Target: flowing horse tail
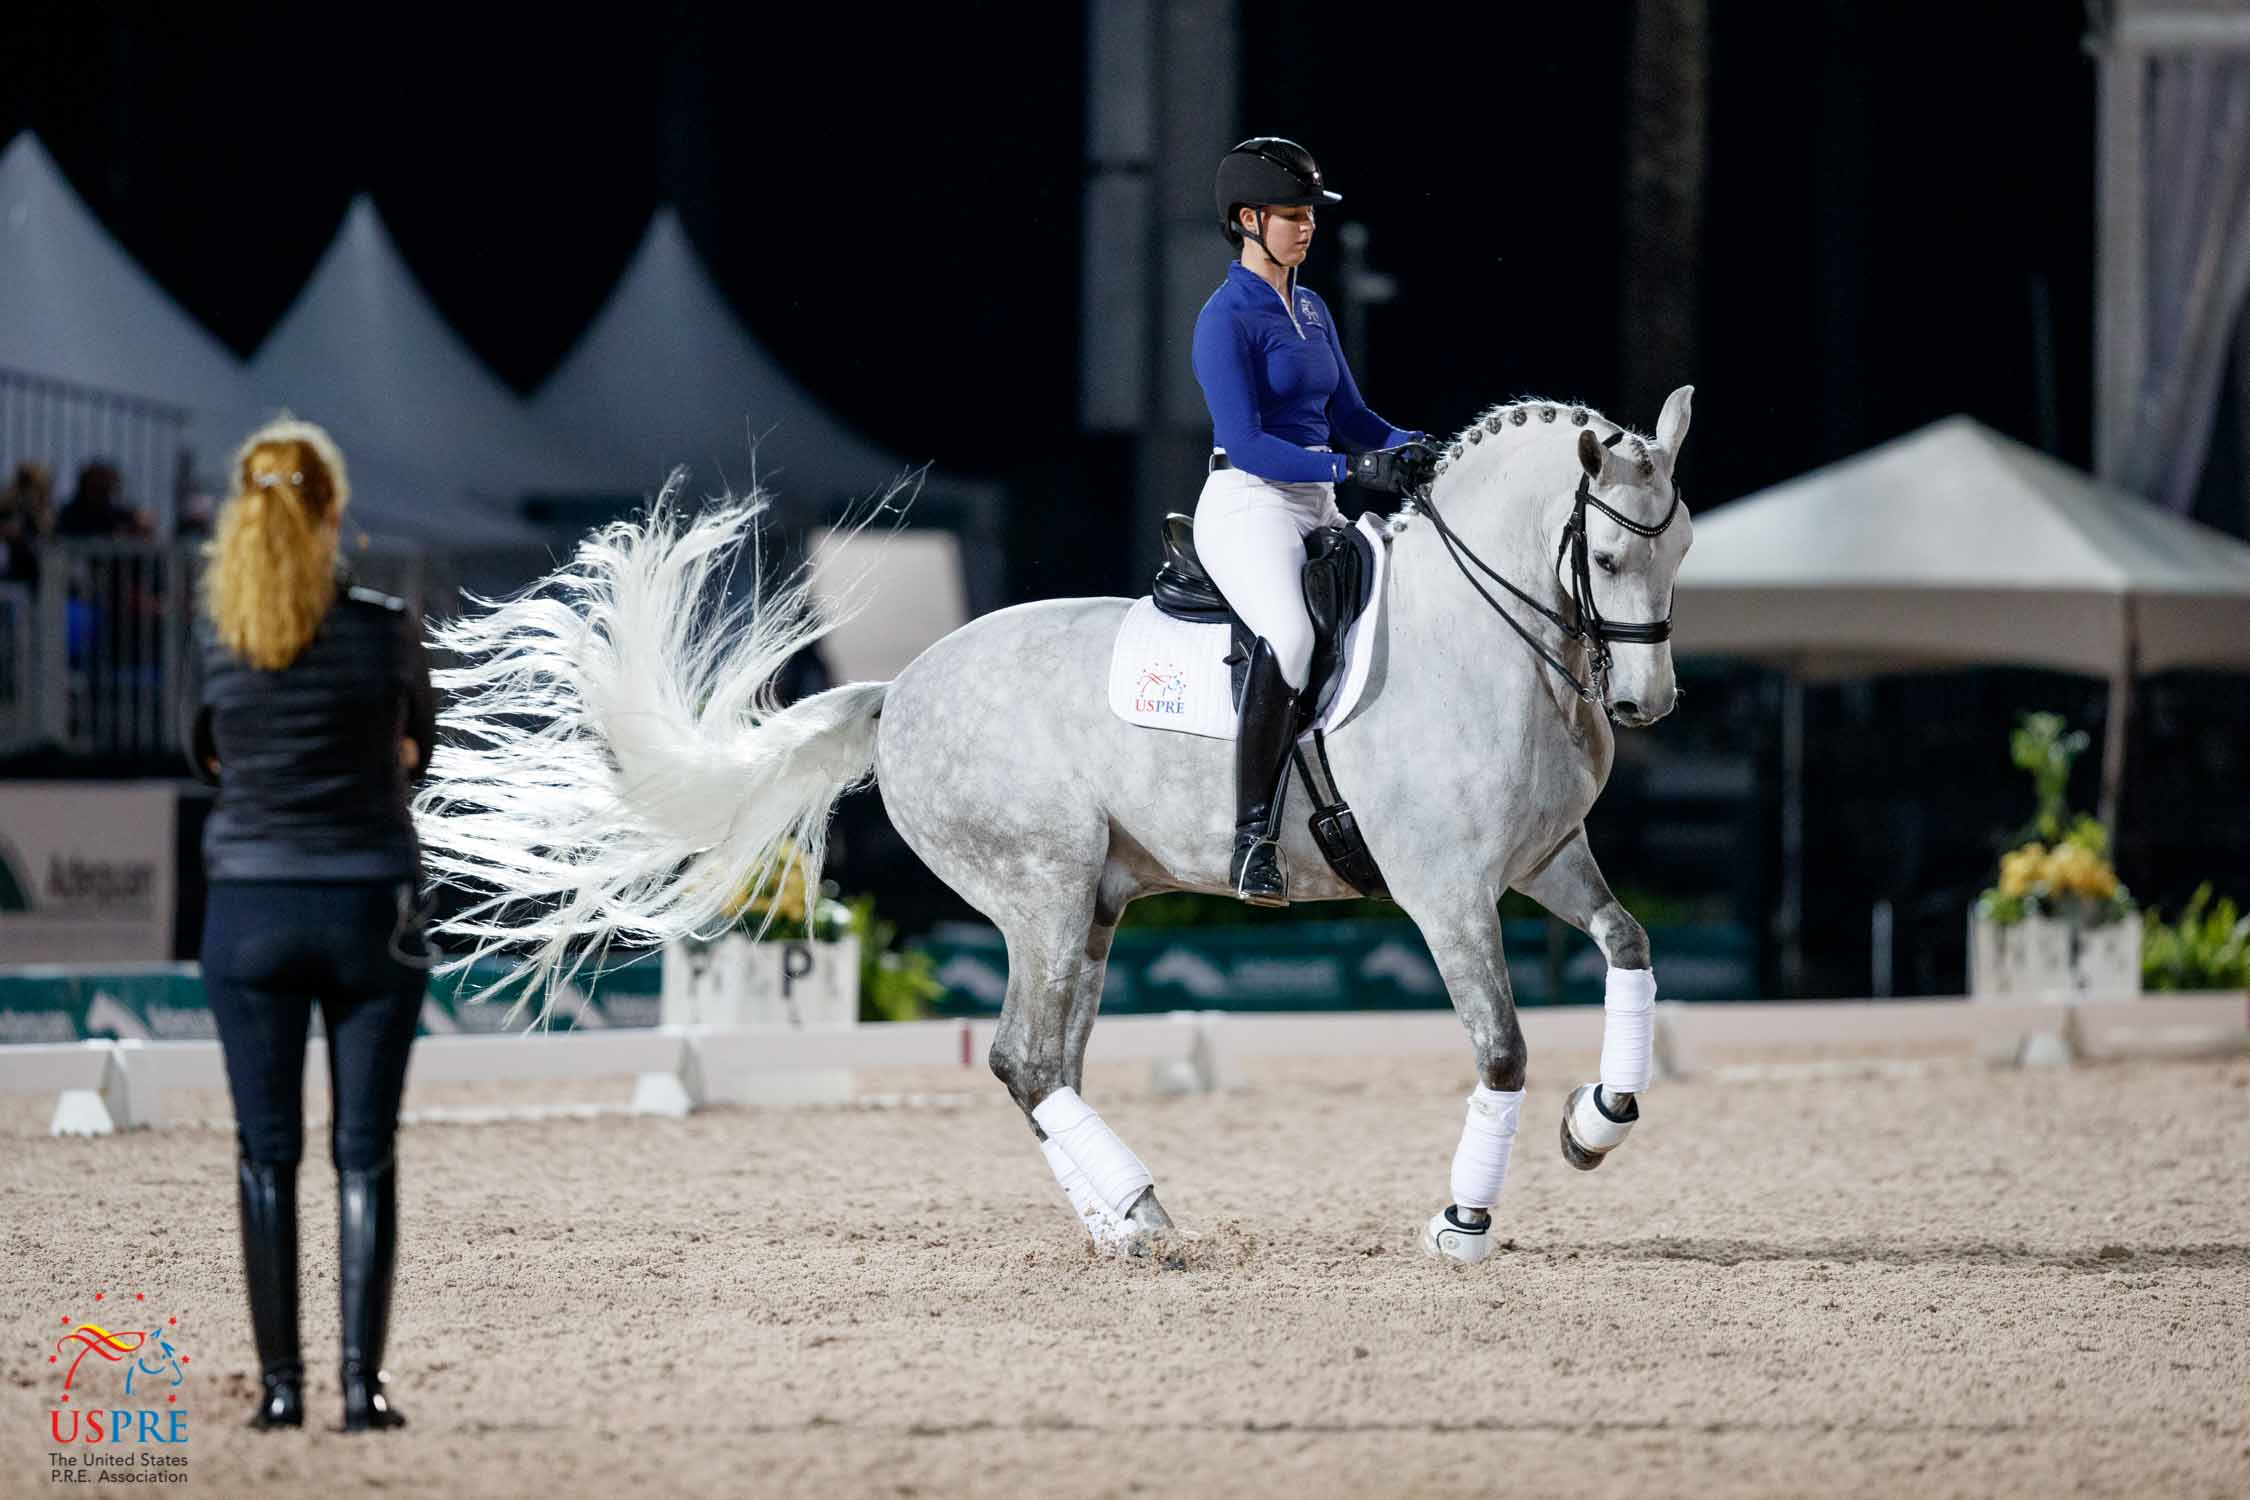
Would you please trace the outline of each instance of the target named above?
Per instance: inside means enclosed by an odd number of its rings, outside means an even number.
[[[804,566],[768,593],[758,581],[758,497],[722,503],[682,522],[676,503],[684,475],[676,471],[644,518],[613,523],[584,540],[571,562],[522,594],[433,629],[432,642],[459,661],[432,678],[450,694],[429,776],[413,805],[426,870],[436,882],[469,888],[478,899],[435,929],[468,945],[444,971],[502,951],[516,961],[488,995],[521,985],[517,1009],[537,991],[544,1022],[565,979],[609,943],[655,944],[726,924],[749,896],[777,891],[795,857],[817,878],[834,802],[870,774],[885,683],[853,683],[777,708],[774,674],[843,617],[816,608]],[[752,585],[748,602],[714,609],[747,545]]]

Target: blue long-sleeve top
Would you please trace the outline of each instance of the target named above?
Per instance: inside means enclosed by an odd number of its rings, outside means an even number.
[[[1366,406],[1345,363],[1329,310],[1317,294],[1292,282],[1293,301],[1285,300],[1269,283],[1238,261],[1200,311],[1193,336],[1192,363],[1213,420],[1214,446],[1223,449],[1234,467],[1276,482],[1341,482],[1349,461],[1343,453],[1309,451],[1339,439],[1357,451],[1394,446],[1421,435],[1394,428]]]

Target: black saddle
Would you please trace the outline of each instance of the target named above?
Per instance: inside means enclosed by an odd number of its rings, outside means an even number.
[[[1346,524],[1316,529],[1305,538],[1306,559],[1302,574],[1303,596],[1316,638],[1306,691],[1299,705],[1300,728],[1310,721],[1343,660],[1342,645],[1349,628],[1368,604],[1375,572],[1372,542],[1357,527]],[[1202,565],[1194,547],[1192,517],[1176,513],[1168,515],[1161,530],[1164,559],[1152,580],[1152,599],[1161,613],[1190,622],[1230,624],[1235,649],[1229,657],[1234,701],[1238,706],[1248,663],[1257,635],[1237,617]]]
[[[1357,526],[1340,525],[1317,529],[1306,537],[1302,589],[1316,640],[1306,690],[1299,698],[1295,733],[1302,736],[1344,662],[1342,644],[1349,628],[1369,604],[1375,573],[1373,545]],[[1164,560],[1153,579],[1152,596],[1159,611],[1188,622],[1229,624],[1234,648],[1228,657],[1233,702],[1239,709],[1248,665],[1258,637],[1233,611],[1195,554],[1192,518],[1175,512],[1167,516],[1162,529]],[[1388,897],[1387,885],[1328,766],[1323,734],[1316,730],[1313,737],[1322,779],[1317,780],[1301,745],[1294,750],[1296,766],[1316,804],[1308,825],[1326,861],[1350,885],[1367,896]]]

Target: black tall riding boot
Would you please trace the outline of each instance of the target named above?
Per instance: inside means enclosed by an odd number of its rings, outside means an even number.
[[[387,1161],[375,1169],[339,1171],[339,1269],[341,1312],[341,1371],[344,1431],[356,1431],[402,1426],[406,1419],[391,1408],[384,1394],[381,1364],[387,1331],[396,1249],[395,1163]]]
[[[1285,680],[1271,643],[1260,637],[1249,664],[1241,700],[1236,753],[1237,817],[1230,874],[1236,895],[1254,905],[1279,906],[1287,904],[1287,887],[1277,843],[1289,752],[1293,743],[1298,694]]]
[[[260,1429],[303,1425],[303,1376],[298,1319],[299,1277],[296,1163],[258,1164],[241,1157],[238,1161],[238,1197],[246,1282],[263,1388],[262,1399],[248,1426]]]

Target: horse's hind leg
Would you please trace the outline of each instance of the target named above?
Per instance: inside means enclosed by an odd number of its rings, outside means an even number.
[[[1637,1098],[1650,1081],[1653,1059],[1655,985],[1646,931],[1617,901],[1591,854],[1582,825],[1538,873],[1517,887],[1558,917],[1588,933],[1603,951],[1608,967],[1605,994],[1604,1034],[1599,1083],[1578,1086],[1566,1102],[1560,1136],[1563,1154],[1573,1167],[1592,1171],[1623,1141],[1640,1114]]]
[[[1002,926],[1009,953],[1008,989],[991,1053],[991,1067],[1031,1122],[1050,1167],[1098,1246],[1133,1249],[1172,1227],[1156,1196],[1148,1169],[1080,1095],[1084,1052],[1098,1006],[1109,946],[1121,904],[1104,912],[1095,891],[1082,900],[1059,903],[1058,910]]]

